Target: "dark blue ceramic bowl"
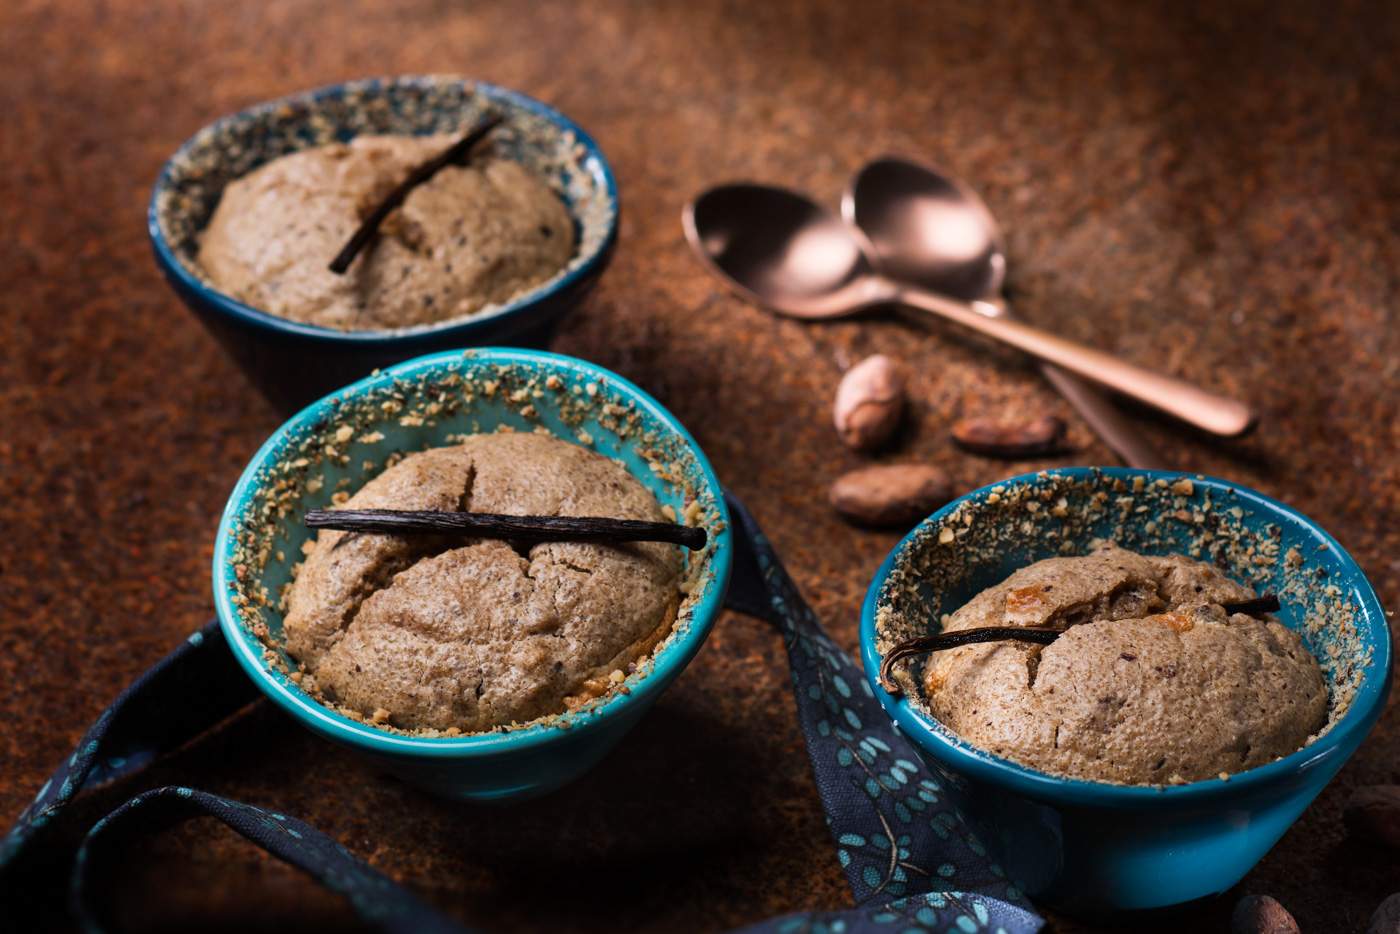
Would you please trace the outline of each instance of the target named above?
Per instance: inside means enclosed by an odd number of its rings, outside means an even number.
[[[732,531],[720,484],[694,440],[666,409],[632,383],[591,363],[546,352],[484,348],[422,357],[371,376],[309,406],[282,426],[254,456],[230,497],[219,528],[213,566],[214,595],[222,629],[239,664],[279,709],[316,735],[351,750],[414,785],[449,799],[480,802],[510,800],[539,795],[568,783],[603,758],[697,654],[722,609],[732,565]],[[450,736],[377,727],[330,709],[302,690],[282,645],[281,595],[291,583],[305,543],[316,535],[301,522],[307,509],[330,507],[338,491],[358,488],[405,452],[449,444],[462,435],[508,429],[547,432],[614,458],[677,515],[698,502],[696,523],[710,533],[706,548],[686,554],[685,593],[673,632],[615,690],[568,712],[491,733]]]
[[[169,159],[156,183],[148,210],[148,228],[159,267],[176,292],[272,403],[288,413],[370,372],[430,352],[483,345],[545,346],[565,313],[578,303],[606,266],[615,242],[618,210],[616,184],[609,165],[593,140],[563,114],[518,92],[453,76],[405,76],[347,82],[257,105],[201,129]],[[470,317],[403,329],[345,332],[288,321],[250,307],[217,291],[204,277],[196,261],[199,238],[227,183],[282,155],[367,134],[423,135],[461,132],[475,124],[487,108],[507,116],[507,123],[491,136],[497,151],[530,167],[560,193],[577,225],[578,247],[571,262],[549,281],[504,305],[492,306]]]
[[[888,556],[868,590],[860,625],[865,674],[882,705],[922,758],[985,827],[1011,879],[1038,902],[1082,917],[1125,920],[1216,896],[1237,883],[1301,814],[1363,740],[1383,708],[1391,683],[1391,636],[1375,592],[1351,557],[1310,519],[1273,499],[1224,481],[1194,475],[1115,468],[1071,468],[1018,477],[961,497],[925,520]],[[1015,570],[1039,559],[1089,551],[1102,538],[1151,555],[1178,552],[1215,561],[1231,576],[1281,596],[1280,621],[1300,634],[1323,668],[1333,709],[1328,728],[1305,748],[1272,763],[1227,778],[1166,787],[1113,785],[1054,777],[988,753],[942,727],[912,691],[896,700],[879,687],[878,670],[883,651],[904,638],[939,630],[940,619]],[[908,674],[922,680],[922,660]]]

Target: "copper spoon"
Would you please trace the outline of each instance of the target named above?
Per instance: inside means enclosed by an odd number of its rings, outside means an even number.
[[[842,197],[842,217],[859,227],[868,239],[878,268],[892,279],[911,283],[943,295],[968,302],[975,311],[1015,320],[1002,292],[1006,268],[1004,241],[995,220],[980,198],[964,182],[926,163],[886,155],[867,164],[851,178]],[[1095,433],[1131,468],[1164,469],[1168,464],[1142,437],[1134,425],[1100,392],[1052,364],[1041,364],[1042,374],[1076,409]]]
[[[863,235],[805,197],[781,189],[753,184],[736,184],[711,189],[685,207],[682,218],[687,238],[702,259],[736,293],[754,303],[789,316],[815,320],[845,316],[880,305],[901,304],[939,315],[1164,411],[1218,436],[1233,437],[1249,432],[1258,418],[1246,405],[1013,320],[982,314],[965,303],[880,276],[869,257]]]

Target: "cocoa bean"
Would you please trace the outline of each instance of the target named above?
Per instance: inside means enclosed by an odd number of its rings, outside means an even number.
[[[955,441],[967,450],[988,456],[1007,458],[1025,458],[1052,454],[1065,450],[1066,423],[1055,415],[1046,415],[1032,421],[1017,423],[998,423],[983,419],[964,419],[954,424],[952,434]]]
[[[867,450],[878,446],[891,436],[898,424],[904,404],[904,391],[898,371],[889,357],[878,354],[866,358],[855,365],[843,376],[838,387],[833,408],[833,420],[838,434],[847,445],[858,450]]]
[[[1251,895],[1243,898],[1237,903],[1232,918],[1232,934],[1299,934],[1299,928],[1292,916],[1277,900],[1265,895]]]
[[[1400,892],[1389,896],[1383,900],[1372,917],[1366,930],[1366,934],[1400,934]]]
[[[1343,813],[1344,821],[1352,833],[1361,838],[1400,847],[1400,785],[1375,785],[1358,787],[1348,800]]]
[[[939,468],[916,464],[900,464],[870,467],[849,472],[832,483],[828,495],[831,505],[847,519],[858,524],[876,526],[912,523],[927,516],[951,499],[951,483],[946,473]]]

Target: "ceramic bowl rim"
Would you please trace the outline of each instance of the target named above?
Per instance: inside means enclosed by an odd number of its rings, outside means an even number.
[[[1284,780],[1319,766],[1340,748],[1358,746],[1379,715],[1390,686],[1392,646],[1385,614],[1371,584],[1353,558],[1318,524],[1294,508],[1239,484],[1197,473],[1120,467],[1067,467],[1016,476],[990,484],[957,498],[932,514],[925,522],[937,521],[963,503],[982,500],[997,488],[1021,482],[1038,483],[1042,473],[1079,480],[1101,476],[1124,479],[1145,475],[1148,481],[1190,479],[1199,486],[1233,491],[1245,503],[1294,520],[1329,547],[1371,620],[1379,620],[1384,637],[1374,641],[1373,659],[1352,702],[1339,721],[1311,745],[1271,763],[1230,776],[1228,781],[1212,779],[1173,786],[1116,785],[1053,776],[996,756],[932,726],[905,698],[893,699],[878,684],[880,656],[875,646],[875,616],[879,594],[898,561],[914,544],[923,522],[900,541],[878,568],[863,601],[859,631],[863,667],[866,679],[887,715],[893,719],[898,730],[922,750],[971,780],[988,783],[1009,792],[1056,804],[1129,809],[1170,809],[1217,805],[1276,789]],[[1375,635],[1368,631],[1363,637],[1369,644]]]
[[[305,339],[309,338],[349,347],[426,338],[434,339],[469,338],[470,334],[541,305],[590,278],[608,258],[616,241],[620,208],[616,180],[612,167],[594,139],[568,116],[548,105],[514,89],[451,74],[408,74],[356,79],[297,92],[249,106],[203,126],[188,137],[162,165],[147,206],[147,230],[161,267],[210,307],[243,324]],[[160,229],[160,196],[169,187],[174,165],[202,135],[292,103],[315,102],[361,88],[404,85],[437,81],[467,85],[489,98],[540,117],[574,136],[600,168],[603,196],[613,205],[605,234],[595,251],[573,270],[549,284],[533,290],[485,314],[403,328],[345,331],[297,322],[253,308],[209,286],[193,274],[178,257]]]
[[[222,512],[213,557],[213,586],[219,625],[241,667],[278,707],[314,731],[366,753],[433,760],[473,758],[523,753],[581,737],[624,717],[634,708],[644,709],[693,660],[721,613],[733,566],[732,524],[721,486],[706,456],[677,418],[631,381],[591,362],[550,352],[497,347],[485,347],[424,355],[386,369],[321,398],[290,418],[263,443],[244,469]],[[654,660],[654,668],[625,694],[619,692],[560,717],[569,727],[541,723],[502,733],[465,734],[459,737],[424,737],[395,734],[362,725],[322,705],[269,672],[261,662],[263,647],[243,629],[231,599],[231,527],[238,521],[258,487],[259,471],[290,437],[309,429],[343,396],[362,392],[453,360],[464,360],[464,355],[491,364],[523,363],[586,375],[593,380],[603,379],[669,427],[694,455],[699,475],[712,492],[719,515],[712,525],[711,580],[694,606],[687,629],[677,634],[672,650]]]

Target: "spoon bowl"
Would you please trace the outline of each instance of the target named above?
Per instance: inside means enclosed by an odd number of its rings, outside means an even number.
[[[957,179],[914,162],[893,157],[881,157],[861,169],[844,192],[841,214],[864,233],[885,275],[967,302],[999,296],[1005,283],[1006,265],[1004,244],[997,223],[978,196]]]
[[[784,189],[754,184],[734,184],[709,190],[687,206],[682,219],[688,240],[711,269],[745,299],[790,316],[815,319],[848,315],[870,303],[869,284],[877,277],[861,241],[842,220],[805,197]]]

